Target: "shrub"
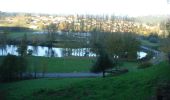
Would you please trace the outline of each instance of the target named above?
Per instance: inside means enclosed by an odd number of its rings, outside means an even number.
[[[91,70],[93,72],[101,72],[106,69],[113,67],[114,65],[113,61],[110,59],[108,55],[104,55],[106,56],[100,56],[98,57],[96,62],[94,64]]]
[[[142,62],[139,66],[138,68],[140,69],[147,68],[153,65],[151,64],[153,63],[146,61],[148,62]]]
[[[100,48],[99,51],[99,57],[98,57],[96,62],[93,66],[91,70],[91,72],[102,72],[103,73],[103,77],[105,77],[105,70],[111,68],[115,66],[115,62],[114,64],[113,62],[109,56],[103,48]]]

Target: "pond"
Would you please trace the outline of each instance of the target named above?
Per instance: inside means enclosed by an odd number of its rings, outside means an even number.
[[[36,47],[29,45],[27,48],[27,52],[31,52],[29,51],[33,52],[31,54],[34,56],[40,56],[51,57],[49,56],[58,57],[74,56],[82,56],[95,57],[96,55],[95,53],[90,50],[90,48],[58,48],[54,47],[50,49],[48,47],[42,46],[36,46]],[[3,56],[9,54],[18,55],[17,48],[17,46],[15,45],[6,45],[3,50],[1,47],[0,52],[0,56]],[[147,54],[147,53],[140,51],[141,52],[137,52],[138,58],[136,59],[140,59],[146,56]]]

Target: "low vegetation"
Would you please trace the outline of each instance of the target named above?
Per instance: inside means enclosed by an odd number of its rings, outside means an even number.
[[[138,68],[140,69],[147,68],[152,66],[152,63],[148,61],[144,62],[141,62],[141,63]]]

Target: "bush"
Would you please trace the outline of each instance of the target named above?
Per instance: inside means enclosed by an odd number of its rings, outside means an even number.
[[[148,62],[142,62],[139,66],[138,68],[140,69],[147,68],[153,65],[151,64],[153,63],[151,63],[147,61]]]
[[[96,72],[94,73],[98,72],[101,72],[109,68],[115,67],[114,66],[114,64],[110,57],[106,54],[102,55],[104,54],[101,55],[98,57],[96,62],[95,63],[92,67],[91,72]]]
[[[102,72],[103,73],[103,77],[105,77],[105,70],[111,68],[115,66],[115,62],[114,64],[113,62],[109,56],[103,48],[99,48],[99,57],[98,57],[96,62],[93,66],[91,70],[91,72],[96,72],[94,73],[98,72]]]
[[[26,70],[26,61],[23,57],[19,57],[12,55],[7,55],[0,66],[0,80],[6,82],[8,82],[16,80],[23,78],[22,77],[23,72]]]

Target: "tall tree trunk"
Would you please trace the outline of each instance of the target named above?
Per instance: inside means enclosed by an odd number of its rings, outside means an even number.
[[[22,72],[20,72],[19,75],[19,80],[22,80],[23,74],[22,76]]]
[[[170,51],[168,54],[168,60],[170,64]]]

